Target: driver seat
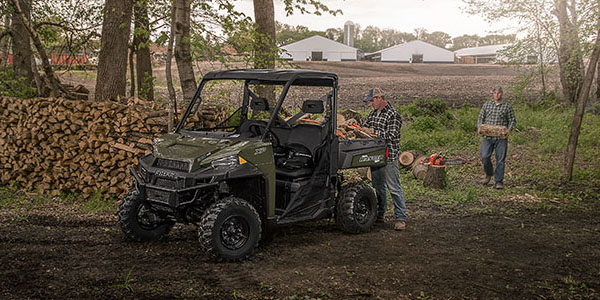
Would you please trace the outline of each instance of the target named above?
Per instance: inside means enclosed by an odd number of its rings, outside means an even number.
[[[277,162],[276,174],[279,176],[296,178],[309,176],[313,173],[315,164],[318,160],[317,154],[326,132],[326,126],[307,124],[300,124],[293,127],[290,131],[289,136],[282,146],[287,150],[287,155],[278,159]]]

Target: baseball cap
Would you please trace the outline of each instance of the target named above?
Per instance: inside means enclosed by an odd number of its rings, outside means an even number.
[[[363,101],[365,102],[369,102],[375,97],[382,97],[383,95],[380,89],[378,88],[374,88],[370,89],[367,95],[364,99]]]
[[[494,87],[493,91],[503,92],[503,90],[501,86],[496,86],[498,87]]]

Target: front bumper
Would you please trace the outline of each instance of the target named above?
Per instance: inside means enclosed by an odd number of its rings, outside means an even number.
[[[203,183],[183,188],[169,188],[146,182],[142,179],[139,173],[133,167],[129,169],[131,174],[134,178],[136,191],[137,190],[142,198],[148,201],[169,206],[174,208],[191,203],[200,199],[202,194],[201,193],[204,189],[217,186],[219,182]]]

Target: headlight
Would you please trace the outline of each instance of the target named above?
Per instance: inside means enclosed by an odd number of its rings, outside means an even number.
[[[232,168],[244,163],[247,161],[237,155],[232,155],[219,159],[215,160],[211,162],[211,166],[214,168],[222,168],[220,167]]]
[[[147,179],[147,171],[140,163],[139,167],[140,165],[140,174],[142,178],[142,179],[146,181]]]

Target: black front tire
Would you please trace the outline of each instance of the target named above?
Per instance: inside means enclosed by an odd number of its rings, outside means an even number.
[[[350,184],[343,187],[337,199],[336,212],[336,223],[342,231],[350,233],[364,233],[370,231],[376,219],[377,209],[377,202],[375,194],[370,186],[362,182]]]
[[[261,238],[261,220],[259,215],[253,206],[243,199],[235,197],[227,197],[216,202],[209,207],[205,212],[201,220],[199,228],[199,241],[205,253],[215,260],[226,261],[239,261],[249,258],[255,251]]]
[[[158,218],[145,206],[142,198],[136,190],[131,190],[125,197],[118,209],[118,217],[121,228],[127,238],[133,241],[144,242],[158,240],[166,237],[174,225],[172,222],[158,222]]]

